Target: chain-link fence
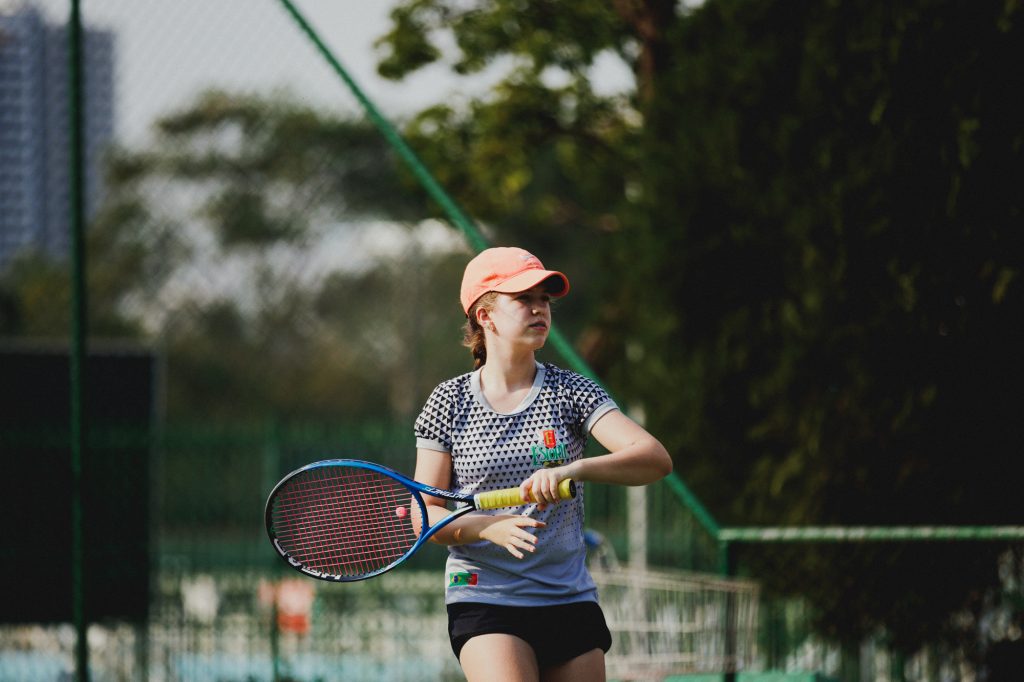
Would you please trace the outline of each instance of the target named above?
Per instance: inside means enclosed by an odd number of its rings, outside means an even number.
[[[324,584],[294,574],[271,548],[262,525],[265,495],[281,475],[316,458],[372,456],[377,461],[409,473],[414,462],[410,427],[362,421],[353,423],[269,422],[260,424],[161,426],[155,435],[149,427],[123,425],[91,431],[88,467],[109,477],[126,470],[120,452],[147,453],[150,485],[117,492],[105,485],[105,495],[118,495],[121,510],[151,509],[148,551],[152,558],[148,604],[142,621],[113,616],[95,619],[88,631],[94,679],[130,680],[315,679],[378,680],[460,679],[457,663],[448,648],[443,601],[443,548],[428,545],[395,571],[375,580],[352,584]],[[758,590],[754,583],[690,571],[638,568],[627,552],[636,545],[625,489],[590,485],[585,499],[591,562],[615,641],[608,668],[620,679],[656,679],[677,671],[720,671],[727,657],[745,667],[754,661]],[[74,632],[69,624],[32,625],[23,623],[0,627],[0,679],[34,680],[72,669]],[[0,435],[5,453],[22,461],[36,461],[66,439],[66,432],[8,427]],[[672,500],[652,487],[650,510],[664,514]],[[671,536],[652,515],[651,539]],[[112,570],[107,564],[90,564],[97,573]],[[118,527],[116,519],[101,530],[109,535]],[[85,504],[87,516],[101,505]],[[652,549],[650,557],[664,556],[665,550]],[[17,622],[17,614],[5,613],[5,620]],[[125,533],[120,542],[139,542]],[[98,598],[110,597],[109,585]]]
[[[86,380],[85,526],[94,548],[85,558],[89,658],[94,680],[391,680],[461,679],[445,634],[440,548],[428,547],[396,572],[359,585],[322,585],[292,576],[266,542],[261,519],[266,493],[283,474],[311,460],[338,457],[370,459],[412,473],[412,419],[436,382],[467,370],[469,354],[459,345],[462,316],[455,297],[462,265],[488,227],[475,236],[442,223],[410,164],[326,57],[337,53],[395,117],[447,97],[435,76],[391,86],[373,78],[373,39],[386,30],[386,10],[373,3],[305,3],[312,35],[285,2],[109,1],[83,4],[82,99],[89,333],[96,356],[143,359],[141,371],[114,360]],[[824,675],[843,680],[997,680],[999,666],[1012,671],[1021,636],[1008,616],[1021,602],[1020,534],[980,541],[954,537],[928,543],[895,537],[882,542],[775,541],[721,530],[678,478],[641,490],[588,485],[586,503],[592,565],[616,641],[607,665],[616,679],[669,679],[675,675]],[[70,175],[68,3],[61,0],[0,3],[0,279],[19,306],[0,299],[0,322],[19,340],[0,373],[7,389],[32,355],[67,359],[71,289],[67,272]],[[66,494],[67,385],[35,376],[34,391],[6,392],[0,432],[3,460],[19,464],[17,511],[29,524],[10,524],[0,556],[12,569],[0,609],[0,681],[63,680],[74,673],[76,630],[70,623]],[[21,571],[19,545],[42,551]],[[561,361],[554,343],[543,359]]]
[[[614,679],[665,679],[675,674],[744,671],[815,671],[838,680],[916,680],[979,679],[980,654],[1006,650],[998,656],[1012,660],[1012,613],[1021,598],[1021,553],[1013,535],[966,529],[896,530],[887,535],[877,529],[721,529],[734,579],[688,570],[713,563],[716,546],[666,485],[647,489],[647,532],[642,535],[627,489],[590,485],[586,501],[590,563],[616,641],[607,663]],[[95,619],[89,630],[91,661],[98,679],[459,679],[457,665],[447,648],[443,606],[443,549],[429,545],[398,570],[370,582],[344,585],[324,584],[293,575],[267,543],[261,515],[267,492],[280,475],[316,458],[366,456],[406,472],[413,466],[410,429],[390,423],[275,422],[177,426],[165,424],[155,434],[148,428],[111,427],[92,431],[89,461],[94,472],[108,465],[127,471],[123,452],[148,453],[149,487],[106,491],[129,509],[151,509],[149,601],[142,621],[110,616]],[[53,670],[71,670],[74,630],[68,625],[11,624],[0,629],[0,679],[47,679]],[[21,461],[38,461],[67,438],[64,432],[6,428],[2,435],[3,451]],[[106,532],[117,526],[129,543],[127,518],[107,523]],[[996,574],[989,592],[972,594],[988,574]],[[963,605],[952,624],[941,616],[955,602]],[[630,555],[646,541],[645,557]],[[107,585],[99,598],[117,596]],[[96,564],[99,574],[113,569],[107,564]]]
[[[722,529],[732,572],[756,582],[760,588],[758,665],[775,670],[815,670],[838,680],[1013,680],[1024,667],[1024,647],[1014,619],[1024,596],[1024,528],[1018,527],[875,527],[743,528]]]

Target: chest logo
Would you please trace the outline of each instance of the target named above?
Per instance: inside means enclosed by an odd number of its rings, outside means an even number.
[[[534,444],[531,449],[532,463],[534,467],[552,467],[557,466],[566,460],[566,448],[564,443],[558,443],[555,429],[545,429],[540,432],[541,444]]]

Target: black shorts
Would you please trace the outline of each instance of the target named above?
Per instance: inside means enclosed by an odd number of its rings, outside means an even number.
[[[597,648],[606,652],[610,649],[612,638],[600,606],[592,600],[551,606],[521,607],[475,603],[456,603],[447,605],[449,634],[453,651],[458,659],[465,643],[474,636],[495,633],[511,634],[526,641],[533,649],[541,669],[561,664]]]

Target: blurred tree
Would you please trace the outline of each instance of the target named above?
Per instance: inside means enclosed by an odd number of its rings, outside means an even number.
[[[647,51],[608,2],[513,2],[463,3],[428,0],[399,4],[393,11],[393,29],[378,42],[384,53],[379,72],[395,79],[442,57],[442,49],[433,42],[441,31],[450,30],[457,48],[450,67],[458,73],[473,74],[498,65],[507,75],[486,97],[464,103],[448,102],[421,111],[404,129],[411,143],[441,182],[470,213],[481,220],[494,243],[522,245],[540,254],[547,265],[569,271],[574,288],[573,302],[558,312],[558,322],[596,364],[604,359],[596,350],[602,339],[593,326],[606,291],[599,281],[608,262],[608,249],[595,246],[622,229],[630,189],[640,175],[640,117],[630,94],[600,94],[591,82],[595,58],[630,59],[636,50]]]
[[[680,472],[726,523],[1020,523],[1019,494],[1008,464],[1024,442],[1016,394],[1022,373],[1021,197],[1024,111],[1013,94],[1024,83],[1020,7],[1016,2],[711,0],[694,10],[667,0],[487,0],[409,0],[394,9],[394,30],[382,38],[381,72],[396,78],[443,58],[460,74],[503,67],[507,76],[480,100],[434,106],[408,121],[408,137],[432,170],[499,243],[521,243],[571,275],[575,294],[557,316],[618,397],[675,451]],[[410,414],[434,381],[466,367],[457,343],[458,308],[443,304],[455,289],[465,254],[439,256],[416,241],[376,265],[319,272],[307,257],[325,227],[353,218],[417,221],[425,210],[422,195],[403,181],[380,137],[365,125],[328,118],[292,103],[212,93],[161,122],[152,148],[116,154],[111,163],[111,198],[90,234],[92,332],[161,337],[171,358],[170,409],[176,416]],[[904,646],[941,636],[951,613],[977,614],[998,582],[993,549],[978,545],[971,550],[778,552],[777,589],[812,589],[827,632],[852,640],[882,624]],[[0,328],[6,333],[65,333],[67,274],[51,264],[25,260],[0,278]],[[595,62],[620,59],[635,73],[635,88],[609,95],[594,84]],[[218,290],[223,272],[246,276],[242,290]],[[353,258],[369,248],[350,240],[338,248]],[[976,621],[960,618],[957,628],[975,633]]]
[[[170,418],[358,417],[394,418],[409,422],[439,374],[469,369],[468,353],[458,348],[459,307],[453,294],[450,306],[423,304],[436,285],[454,292],[452,258],[466,259],[454,231],[437,248],[429,237],[441,227],[415,222],[425,216],[421,196],[407,185],[386,143],[368,123],[329,117],[286,99],[238,96],[212,91],[157,122],[155,142],[142,150],[115,150],[108,159],[108,198],[88,232],[90,332],[94,338],[134,336],[156,340],[167,354],[167,405]],[[0,282],[3,334],[60,337],[68,332],[68,279],[65,266],[29,254],[8,268]]]
[[[1005,464],[1024,446],[1016,392],[1022,381],[1021,189],[1024,185],[1024,109],[1010,94],[1024,86],[1023,9],[1005,0],[965,3],[926,0],[829,2],[762,0],[707,1],[698,9],[655,0],[605,2],[408,0],[393,10],[394,29],[381,40],[381,73],[396,78],[443,58],[459,74],[504,67],[506,75],[488,94],[463,106],[441,105],[422,112],[407,128],[423,156],[457,197],[492,226],[498,243],[520,243],[548,255],[580,283],[571,320],[578,345],[627,405],[641,407],[649,426],[678,455],[679,470],[724,523],[1020,523],[1019,491]],[[998,584],[994,549],[977,546],[968,558],[955,548],[888,553],[883,567],[876,551],[785,555],[802,588],[815,589],[829,632],[854,640],[883,622],[902,646],[939,636],[960,608],[977,614],[985,594]],[[637,78],[632,93],[601,97],[591,83],[596,58],[610,54],[628,63]],[[941,560],[949,570],[929,576],[923,567]]]

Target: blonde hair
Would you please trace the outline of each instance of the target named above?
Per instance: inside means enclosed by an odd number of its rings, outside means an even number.
[[[484,294],[470,307],[463,330],[463,339],[462,343],[465,347],[469,348],[474,360],[474,370],[478,369],[486,363],[486,343],[484,330],[475,317],[477,309],[493,310],[498,294],[492,291]]]

